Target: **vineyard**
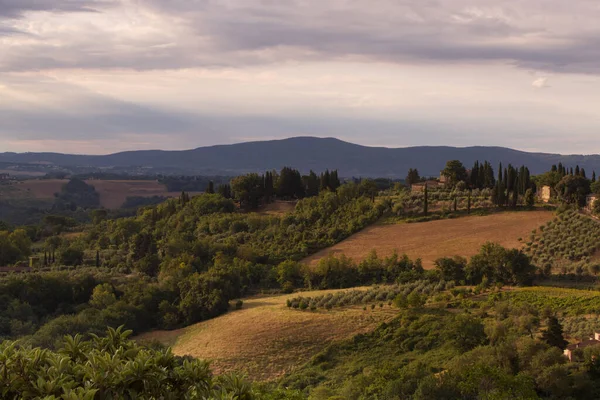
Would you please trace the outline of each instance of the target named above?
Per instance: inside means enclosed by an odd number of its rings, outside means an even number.
[[[454,288],[454,282],[447,282],[443,280],[435,283],[427,281],[417,281],[405,284],[392,285],[386,286],[377,286],[366,291],[362,290],[351,290],[325,294],[314,297],[306,297],[300,296],[287,300],[287,307],[296,309],[316,311],[318,309],[325,309],[329,310],[335,307],[342,307],[360,305],[370,305],[373,310],[379,304],[380,309],[386,304],[390,306],[395,300],[398,306],[404,303],[411,305],[421,305],[425,303],[429,297],[442,292],[446,290]]]
[[[558,313],[564,316],[573,316],[595,314],[600,314],[600,294],[596,291],[558,288],[538,287],[527,287],[512,291],[503,293],[497,300],[504,299],[508,299],[513,306],[520,306],[525,305],[532,306],[540,310],[549,310],[554,313]]]
[[[547,272],[556,269],[561,273],[574,272],[579,274],[586,272],[597,274],[600,270],[595,262],[595,255],[600,246],[600,224],[590,218],[580,214],[573,210],[568,210],[538,229],[533,230],[525,245],[524,251],[531,257],[533,262]]]

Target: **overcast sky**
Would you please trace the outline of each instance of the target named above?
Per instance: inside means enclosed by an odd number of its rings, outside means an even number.
[[[359,144],[396,147],[419,145],[497,145],[532,151],[600,154],[600,3],[596,0],[109,0],[0,0],[0,151],[50,151],[99,154],[135,149],[185,149],[207,145],[298,136],[336,137]]]

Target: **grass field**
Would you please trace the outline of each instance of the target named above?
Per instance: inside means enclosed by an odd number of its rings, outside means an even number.
[[[127,197],[134,196],[150,197],[154,196],[175,197],[181,194],[178,192],[168,192],[165,186],[157,181],[113,180],[88,180],[87,183],[93,185],[100,196],[100,200],[101,206],[110,209],[115,209],[120,208],[125,201]],[[54,199],[54,194],[61,191],[61,187],[68,181],[59,179],[39,180],[32,179],[9,185],[4,185],[0,188],[2,195],[10,199],[26,199],[49,200]]]
[[[243,309],[230,312],[220,317],[176,331],[158,331],[139,336],[139,341],[156,340],[173,347],[174,354],[212,360],[213,369],[218,373],[236,370],[246,372],[250,378],[265,381],[275,379],[305,364],[313,356],[333,342],[350,338],[357,334],[371,331],[382,322],[391,320],[398,311],[386,305],[383,309],[364,311],[360,306],[328,311],[305,312],[286,308],[286,300],[296,295],[281,295],[272,297],[256,297],[245,300]],[[307,296],[336,291],[321,291],[302,293]]]
[[[425,269],[433,268],[435,260],[441,257],[459,255],[467,257],[476,254],[484,243],[489,241],[498,243],[509,248],[519,248],[523,245],[518,239],[528,237],[532,230],[550,221],[554,215],[552,211],[533,211],[529,212],[509,212],[497,213],[485,216],[475,216],[419,223],[387,225],[373,225],[334,246],[321,251],[303,261],[313,266],[322,258],[328,255],[345,255],[357,261],[363,260],[374,248],[380,256],[387,256],[397,250],[400,255],[405,254],[414,259],[421,258]]]

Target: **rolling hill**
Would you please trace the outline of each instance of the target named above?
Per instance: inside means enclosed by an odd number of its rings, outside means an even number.
[[[0,162],[21,163],[49,163],[62,166],[109,167],[122,167],[139,166],[159,168],[176,168],[190,174],[232,175],[250,172],[257,172],[291,166],[306,172],[313,170],[338,169],[342,177],[353,176],[403,178],[409,168],[416,168],[424,175],[437,176],[447,160],[459,158],[468,168],[477,160],[489,160],[494,166],[499,163],[528,166],[532,173],[536,174],[548,170],[551,165],[561,162],[567,166],[579,165],[589,171],[600,170],[600,155],[565,155],[542,153],[531,153],[500,147],[469,147],[461,148],[441,146],[437,147],[432,146],[400,148],[370,147],[353,144],[333,138],[295,137],[287,139],[212,146],[180,151],[163,151],[159,150],[131,151],[99,156],[61,154],[57,153],[0,153]]]

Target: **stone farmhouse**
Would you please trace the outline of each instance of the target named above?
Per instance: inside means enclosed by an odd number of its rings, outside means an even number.
[[[568,358],[571,363],[574,357],[574,354],[577,350],[582,349],[589,347],[600,345],[600,332],[595,332],[593,336],[588,339],[584,340],[581,342],[575,344],[571,344],[567,346],[567,347],[564,351],[564,355]]]
[[[10,174],[6,173],[0,173],[0,181],[6,181],[10,179]]]
[[[542,202],[547,203],[550,201],[551,197],[551,190],[550,186],[542,186],[542,187],[538,192],[538,196]]]

